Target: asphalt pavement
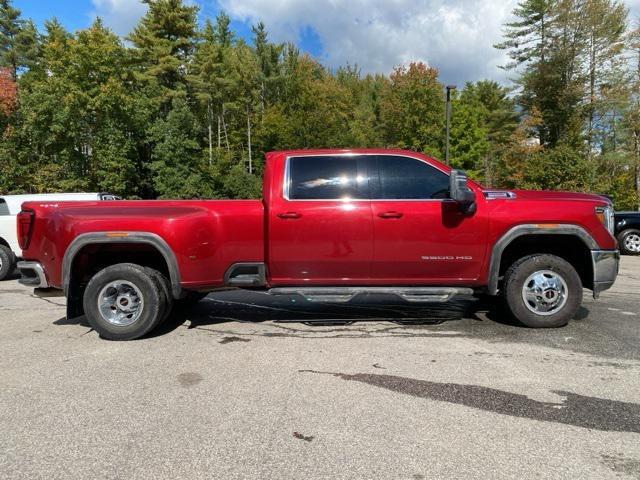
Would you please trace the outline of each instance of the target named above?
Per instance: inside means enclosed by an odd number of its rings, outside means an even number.
[[[132,343],[101,340],[83,321],[65,319],[64,298],[38,298],[14,279],[0,283],[0,479],[185,479],[298,479],[565,478],[575,479],[640,478],[640,257],[623,257],[619,281],[596,302],[585,293],[585,306],[566,328],[536,331],[513,324],[491,303],[464,297],[444,306],[406,304],[385,296],[372,296],[347,305],[313,305],[300,298],[231,291],[211,294],[191,310],[174,314],[158,332]]]

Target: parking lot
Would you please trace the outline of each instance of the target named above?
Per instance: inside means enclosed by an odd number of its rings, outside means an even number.
[[[191,311],[175,314],[159,332],[135,342],[111,342],[100,339],[85,323],[65,319],[64,298],[40,299],[14,279],[0,283],[0,467],[2,478],[233,478],[244,479],[363,478],[416,479],[438,478],[640,478],[640,258],[623,257],[619,282],[596,302],[585,294],[585,306],[567,328],[534,331],[511,324],[489,304],[466,298],[443,307],[408,304],[385,297],[364,299],[354,304],[317,306],[298,298],[273,298],[261,293],[223,292],[210,295]],[[299,321],[326,320],[327,326],[308,326]],[[330,325],[358,319],[349,325]]]

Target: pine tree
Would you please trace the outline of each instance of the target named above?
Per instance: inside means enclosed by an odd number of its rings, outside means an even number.
[[[514,101],[509,95],[509,90],[493,81],[484,80],[476,83],[467,83],[461,93],[460,102],[475,105],[480,111],[481,123],[486,132],[486,138],[489,147],[481,159],[483,167],[483,181],[486,186],[492,187],[494,183],[494,177],[500,174],[495,171],[500,164],[500,160],[511,143],[513,135],[518,125],[519,120]]]
[[[165,119],[158,120],[151,129],[151,138],[154,142],[154,146],[150,168],[153,174],[154,187],[160,198],[206,198],[212,196],[211,182],[207,181],[200,160],[200,146],[194,134],[197,129],[196,120],[184,98],[177,97],[172,100],[171,109]]]
[[[525,112],[531,112],[535,109],[542,116],[542,121],[537,128],[537,135],[542,145],[553,147],[561,142],[577,145],[580,141],[581,130],[580,117],[580,105],[583,95],[583,86],[581,73],[578,66],[581,43],[583,39],[583,29],[577,9],[577,0],[523,0],[512,13],[519,19],[505,25],[504,41],[495,47],[507,50],[512,61],[504,68],[518,72],[516,82],[519,88],[519,102]]]
[[[186,78],[191,57],[193,51],[197,28],[196,19],[198,7],[185,5],[182,0],[142,0],[149,6],[146,14],[128,37],[135,48],[134,53],[142,81],[154,81],[160,88],[159,100],[163,107],[168,108],[172,98],[178,95],[184,95],[186,88]]]
[[[21,69],[31,67],[37,56],[38,40],[38,36],[37,31],[32,21],[27,21],[21,18],[21,12],[12,6],[10,0],[0,0],[0,66],[10,68],[14,80],[17,79],[18,74]]]
[[[607,114],[609,106],[601,94],[620,81],[619,72],[623,66],[620,61],[625,47],[626,21],[628,12],[624,5],[616,0],[589,0],[585,5],[586,41],[586,62],[588,71],[587,128],[587,139],[589,152],[595,144],[594,132],[600,120],[598,116]]]

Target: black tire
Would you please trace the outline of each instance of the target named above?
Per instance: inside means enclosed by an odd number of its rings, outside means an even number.
[[[14,272],[16,267],[16,258],[12,251],[7,247],[3,245],[0,245],[0,280],[4,280],[6,278]]]
[[[158,287],[159,288],[163,298],[164,308],[163,313],[161,318],[161,322],[167,319],[173,309],[174,301],[171,289],[171,284],[167,277],[159,271],[149,267],[144,267],[144,270],[155,280]]]
[[[154,275],[144,268],[135,264],[123,263],[107,267],[95,274],[88,283],[84,293],[83,304],[86,317],[91,327],[99,333],[101,337],[112,340],[133,340],[141,337],[155,328],[162,319],[167,307],[161,285]],[[142,302],[140,309],[129,315],[127,311],[120,311],[120,295],[113,300],[115,304],[109,308],[107,303],[103,310],[110,316],[109,310],[122,315],[121,324],[116,324],[116,319],[109,320],[103,315],[99,306],[100,298],[109,294],[109,286],[113,283],[124,287],[124,294],[129,294],[131,298],[138,299],[137,303]],[[123,298],[124,305],[128,304],[127,298]],[[115,288],[110,296],[115,297]]]
[[[582,294],[583,288],[581,280],[575,268],[562,258],[548,254],[538,254],[524,257],[515,262],[505,273],[502,292],[507,310],[516,320],[531,328],[554,328],[566,325],[576,314],[582,302]],[[538,292],[533,292],[535,285],[534,274],[538,274],[535,278],[554,282],[560,287],[556,289],[551,288],[539,289],[540,295],[536,296]],[[535,300],[525,301],[525,291],[529,291]],[[564,301],[558,293],[564,291]],[[528,288],[524,288],[527,281]]]
[[[203,299],[208,295],[208,292],[188,291],[184,297],[179,299],[175,300],[175,306],[179,308],[189,308],[193,306]]]
[[[640,244],[637,243],[640,239],[640,230],[634,229],[626,229],[619,233],[617,237],[619,243],[619,247],[622,254],[631,255],[640,255]]]

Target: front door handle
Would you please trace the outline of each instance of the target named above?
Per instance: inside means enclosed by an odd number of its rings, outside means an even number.
[[[282,219],[296,219],[301,218],[302,214],[295,212],[290,211],[290,212],[281,213],[277,214],[278,217]]]
[[[400,218],[404,215],[403,214],[402,212],[394,211],[386,211],[388,212],[384,212],[378,213],[378,216],[384,219]]]

